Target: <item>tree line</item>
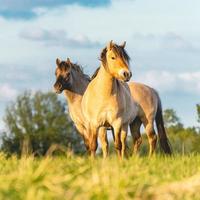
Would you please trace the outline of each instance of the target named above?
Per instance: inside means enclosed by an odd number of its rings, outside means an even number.
[[[8,155],[16,154],[19,155],[23,155],[32,154],[40,156],[55,153],[62,153],[70,151],[76,154],[82,154],[86,152],[82,139],[76,130],[68,114],[67,110],[66,103],[59,99],[57,95],[51,92],[44,93],[40,91],[33,93],[30,91],[26,91],[17,97],[15,101],[7,105],[3,119],[7,129],[1,133],[1,145],[0,150],[4,152]],[[173,152],[184,154],[200,152],[200,129],[197,127],[184,127],[174,109],[167,109],[163,112],[165,124]],[[143,136],[144,143],[142,147],[142,152],[146,153],[148,146],[145,133]],[[196,105],[198,123],[200,123],[200,104]]]
[[[11,103],[7,106],[3,120],[4,120],[6,126],[6,130],[1,135],[2,144],[0,149],[5,152],[9,155],[14,153],[18,155],[24,154],[45,155],[50,151],[55,148],[63,151],[67,150],[71,150],[75,153],[80,153],[84,151],[84,146],[82,140],[76,130],[67,112],[66,104],[59,99],[57,95],[51,92],[44,93],[39,91],[33,94],[29,91],[27,91],[17,97],[15,101]]]

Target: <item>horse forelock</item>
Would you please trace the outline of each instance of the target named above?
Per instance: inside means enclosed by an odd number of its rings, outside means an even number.
[[[122,47],[118,45],[114,44],[113,47],[113,51],[115,54],[123,59],[128,63],[129,63],[130,59],[130,58],[125,49]]]
[[[120,45],[113,44],[112,49],[112,50],[116,55],[117,56],[118,56],[124,60],[128,63],[129,63],[130,59],[130,58],[126,51],[123,47],[119,46]],[[107,48],[105,47],[102,51],[100,57],[100,59],[105,67],[107,64],[106,54],[107,52]]]
[[[70,66],[67,62],[63,61],[62,60],[58,66],[59,69],[62,70],[68,70],[66,69],[70,68]]]

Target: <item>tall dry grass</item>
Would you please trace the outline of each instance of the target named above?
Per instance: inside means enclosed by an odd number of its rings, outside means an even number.
[[[16,200],[21,199],[35,200],[52,199],[60,200],[65,199],[69,200],[72,199],[82,200],[91,199],[97,200],[107,199],[111,200],[118,199],[192,199],[200,199],[200,155],[181,156],[167,157],[155,156],[150,159],[146,157],[135,157],[122,161],[113,156],[106,160],[99,158],[93,161],[85,157],[70,156],[62,157],[35,158],[31,156],[19,159],[15,156],[8,158],[2,152],[0,155],[0,199]]]

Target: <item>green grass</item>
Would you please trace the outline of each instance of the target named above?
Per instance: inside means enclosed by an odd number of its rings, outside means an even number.
[[[132,157],[121,162],[114,156],[106,160],[99,158],[93,161],[87,158],[74,156],[37,159],[32,157],[17,159],[16,157],[6,158],[4,154],[0,154],[0,199],[4,200],[33,199],[37,200],[54,199],[58,200],[67,199],[67,200],[74,199],[81,200],[94,199],[110,199],[108,200],[117,199],[163,199],[200,199],[200,155],[181,156],[167,157],[155,156],[149,159],[148,157]]]

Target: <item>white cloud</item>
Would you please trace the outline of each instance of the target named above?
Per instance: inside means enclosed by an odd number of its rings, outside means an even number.
[[[196,72],[191,72],[183,73],[179,74],[179,76],[182,80],[189,81],[196,81],[200,82],[200,71]]]
[[[17,93],[17,90],[13,88],[9,85],[7,84],[2,84],[4,85],[0,85],[0,97],[2,101],[2,99],[5,100],[10,100],[16,97]]]
[[[138,75],[135,79],[137,81],[145,83],[153,87],[163,93],[166,92],[172,92],[181,91],[190,94],[195,94],[195,95],[200,93],[200,71],[194,72],[175,73],[167,71],[148,71],[143,74]]]
[[[190,52],[192,52],[200,50],[200,47],[194,45],[189,41],[179,34],[172,32],[167,32],[163,34],[151,34],[153,33],[148,34],[134,33],[133,36],[134,48],[139,50],[148,51],[156,51],[154,50],[161,51],[159,50],[166,51],[171,51],[175,54],[176,51],[185,52],[185,51]]]
[[[68,37],[68,36],[65,30],[48,30],[39,29],[35,30],[25,30],[20,33],[20,37],[33,41],[38,41],[43,43],[48,46],[65,46],[73,48],[92,48],[100,46],[100,43],[93,41],[92,41],[86,36],[81,34],[75,35],[74,34],[73,38]]]
[[[167,91],[173,89],[175,84],[176,84],[175,76],[172,76],[170,72],[162,71],[148,71],[143,74],[139,74],[141,75],[135,77],[135,81],[136,80],[140,82],[144,83],[155,88],[157,88],[161,90]]]

